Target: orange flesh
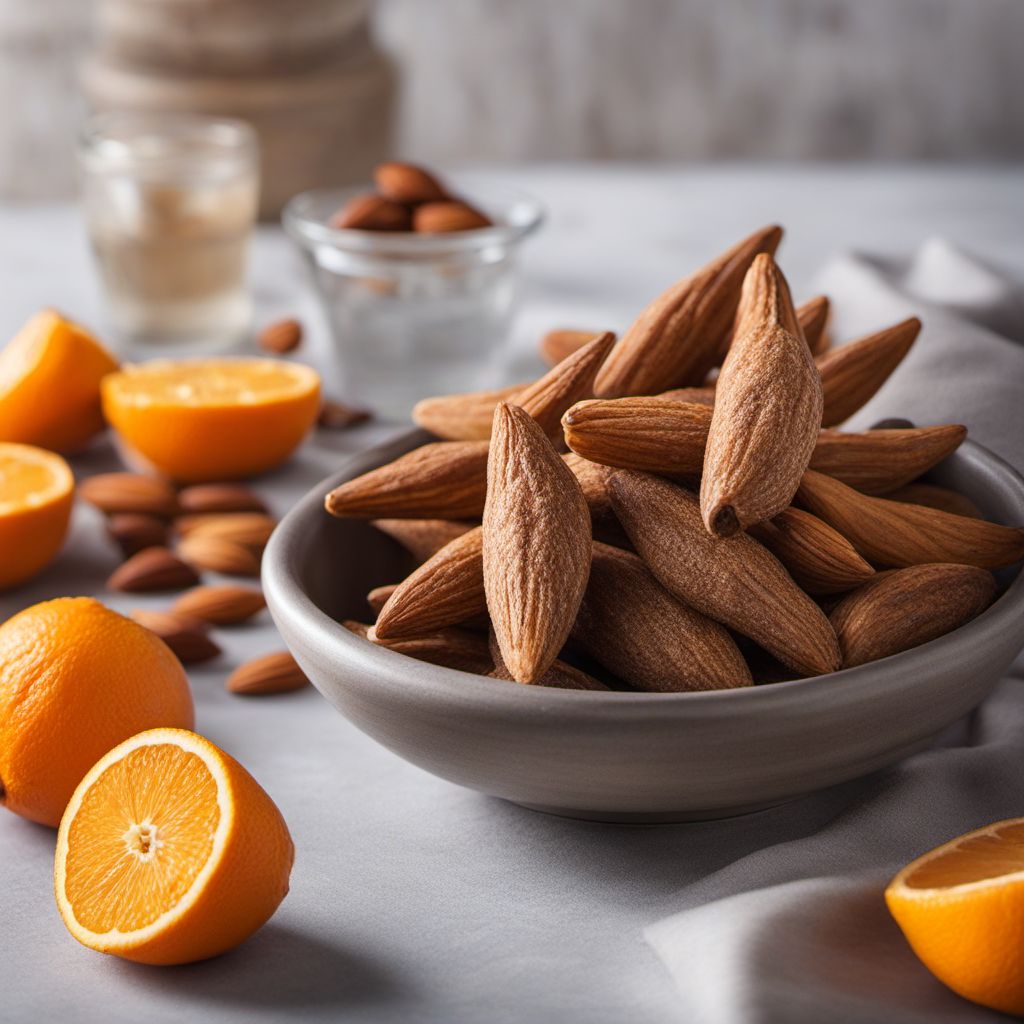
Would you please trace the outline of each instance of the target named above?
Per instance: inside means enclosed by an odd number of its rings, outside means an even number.
[[[124,932],[142,929],[179,904],[209,859],[220,817],[217,783],[200,757],[171,744],[141,746],[107,768],[86,793],[71,825],[68,840],[65,892],[79,924],[97,934],[117,929]]]
[[[940,888],[968,884],[1024,871],[1024,823],[1013,823],[988,833],[963,840],[950,850],[924,863],[905,878],[904,883],[908,888],[923,889]]]

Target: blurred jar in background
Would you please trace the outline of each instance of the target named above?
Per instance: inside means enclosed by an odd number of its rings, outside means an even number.
[[[233,345],[249,326],[250,304],[245,284],[247,255],[259,196],[258,146],[253,131],[242,122],[183,115],[157,117],[137,114],[106,114],[89,121],[83,131],[79,150],[84,211],[88,230],[106,292],[115,329],[122,340],[134,345],[221,348]]]

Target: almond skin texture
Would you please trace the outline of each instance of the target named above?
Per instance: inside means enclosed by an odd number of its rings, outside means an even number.
[[[290,653],[283,651],[260,656],[242,664],[229,675],[225,685],[228,691],[239,695],[258,696],[275,694],[293,691],[308,686],[308,680]]]
[[[249,546],[219,537],[199,536],[193,533],[180,540],[178,551],[183,560],[198,569],[232,575],[258,577],[260,572],[260,558]]]
[[[655,394],[672,388],[700,384],[716,361],[732,325],[744,277],[755,256],[761,252],[775,252],[782,235],[782,228],[769,226],[754,233],[722,254],[696,273],[670,287],[647,306],[612,351],[598,377],[595,392],[598,397]]]
[[[735,337],[719,376],[705,455],[700,495],[701,510],[708,532],[723,537],[770,518],[788,506],[814,451],[821,422],[822,391],[820,378],[798,323],[785,279],[769,254],[757,255],[744,281]]]
[[[991,573],[975,567],[952,564],[924,564],[882,573],[852,593],[833,609],[830,619],[836,631],[846,668],[877,660],[920,645],[955,630],[984,611],[996,596],[996,583]]]
[[[417,403],[412,410],[412,419],[419,426],[444,440],[489,440],[494,409],[499,402],[514,397],[528,385],[518,384],[509,387],[427,398]]]
[[[668,692],[719,689],[751,685],[752,679],[743,657],[726,629],[671,595],[636,555],[595,542],[588,585],[571,635],[576,644],[591,657],[628,684],[642,691]]]
[[[476,523],[435,519],[380,519],[373,521],[373,526],[390,537],[405,548],[420,565],[451,541],[473,529]]]
[[[898,501],[925,506],[958,515],[982,519],[985,518],[978,506],[968,497],[948,488],[922,481],[915,481],[884,495],[890,500]]]
[[[379,195],[396,203],[405,204],[415,204],[447,199],[447,191],[436,177],[422,167],[410,163],[393,161],[378,165],[374,176],[376,188]]]
[[[487,498],[483,516],[483,560],[486,603],[505,665],[516,682],[537,683],[554,662],[573,624],[586,586],[591,558],[591,517],[579,483],[537,424],[523,409],[503,403],[496,409],[487,471]]]
[[[864,495],[825,475],[809,470],[804,477],[797,495],[800,504],[839,530],[867,560],[880,567],[902,567],[931,563],[954,563],[992,569],[1010,565],[1024,557],[1024,530],[957,515],[931,508]]]
[[[662,585],[692,608],[750,638],[787,665],[804,675],[817,675],[837,670],[840,662],[838,644],[830,624],[816,604],[799,589],[777,559],[758,542],[744,533],[728,538],[713,537],[704,528],[697,497],[664,479],[632,471],[618,471],[610,478],[609,487],[616,513],[646,564]]]
[[[341,624],[349,631],[391,651],[418,660],[465,672],[482,675],[488,675],[495,667],[485,637],[466,630],[451,628],[428,636],[390,641],[383,641],[377,638],[373,628],[348,619]]]
[[[232,584],[221,584],[196,587],[179,596],[171,607],[173,612],[214,625],[234,625],[248,620],[265,608],[265,600],[261,591],[255,588]]]
[[[824,399],[822,427],[831,427],[843,422],[860,409],[880,388],[906,355],[920,331],[921,323],[917,318],[911,318],[893,326],[830,351],[818,357],[816,361],[820,375]]]
[[[412,219],[410,210],[405,206],[379,195],[371,193],[353,197],[331,217],[331,226],[340,229],[379,231],[407,231],[411,229]]]
[[[261,498],[244,485],[228,483],[215,483],[195,485],[183,488],[177,495],[181,513],[197,513],[267,512],[267,507]]]
[[[167,518],[175,515],[178,509],[178,498],[174,489],[169,483],[159,477],[123,472],[95,475],[78,484],[77,493],[80,498],[106,514],[127,513],[144,514]]]
[[[492,222],[485,214],[464,202],[456,200],[429,202],[419,206],[413,212],[413,230],[422,233],[447,233],[479,229],[492,226]]]
[[[539,344],[539,350],[542,357],[550,366],[554,366],[600,335],[603,332],[575,329],[555,329],[546,333],[542,338]]]
[[[156,516],[139,513],[117,513],[110,516],[107,521],[107,533],[118,546],[126,557],[134,554],[148,547],[167,545],[168,529],[166,520]]]
[[[161,638],[184,665],[201,663],[217,657],[222,652],[217,644],[210,638],[202,621],[185,616],[169,612],[136,609],[131,614],[131,618]]]
[[[477,527],[446,544],[398,586],[380,612],[375,627],[375,637],[385,641],[434,633],[446,627],[462,623],[486,610],[483,571],[483,529]]]
[[[302,340],[303,333],[301,324],[297,319],[287,318],[275,322],[269,325],[262,330],[258,338],[259,346],[271,354],[285,354],[292,351],[298,347]]]
[[[184,589],[199,583],[199,577],[191,566],[164,547],[149,547],[130,557],[109,577],[106,584],[108,589],[135,593],[164,591]]]
[[[790,507],[770,520],[750,528],[750,533],[775,555],[802,589],[813,596],[847,592],[874,576],[875,571],[843,536],[823,521],[803,510]]]

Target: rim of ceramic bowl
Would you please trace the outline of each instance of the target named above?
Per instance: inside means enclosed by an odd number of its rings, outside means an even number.
[[[413,259],[468,252],[495,246],[509,247],[520,242],[539,228],[545,219],[544,207],[539,200],[516,188],[466,176],[452,176],[445,179],[452,183],[456,192],[487,212],[496,221],[493,226],[463,231],[435,234],[408,232],[387,232],[334,228],[327,221],[349,198],[372,191],[369,184],[343,188],[322,188],[305,191],[290,199],[282,212],[282,223],[287,233],[307,250],[323,246],[348,252]]]
[[[950,643],[969,643],[972,637],[993,628],[1019,626],[1024,609],[1024,567],[1020,568],[997,600],[979,616],[955,630],[926,643],[873,662],[827,674],[756,686],[712,690],[663,693],[635,691],[580,691],[538,686],[513,686],[506,681],[416,661],[416,674],[439,689],[438,695],[454,703],[468,701],[499,704],[511,713],[574,707],[589,714],[604,714],[617,710],[648,710],[656,704],[683,704],[708,710],[715,705],[729,706],[739,702],[773,702],[784,696],[793,698],[809,688],[820,692],[826,688],[848,696],[859,685],[877,684],[879,673],[918,660],[925,669],[928,661],[945,657],[942,653]],[[352,659],[380,676],[380,682],[400,694],[409,689],[409,657],[374,645],[350,632],[323,611],[302,588],[296,569],[288,564],[293,550],[308,533],[307,518],[312,515],[329,515],[323,507],[324,495],[340,483],[394,458],[431,438],[425,431],[413,430],[347,461],[343,467],[310,490],[282,520],[270,538],[263,561],[263,586],[275,621],[284,620],[282,632],[315,630],[326,645],[340,645]],[[1018,507],[1024,512],[1024,480],[1011,465],[985,447],[968,439],[957,450],[1014,491]]]

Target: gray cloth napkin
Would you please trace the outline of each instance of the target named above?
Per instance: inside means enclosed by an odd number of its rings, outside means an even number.
[[[896,769],[859,784],[833,818],[806,838],[789,839],[777,829],[776,811],[763,813],[764,846],[684,889],[678,896],[678,912],[647,927],[644,935],[673,977],[690,1024],[905,1024],[1009,1020],[963,1000],[938,983],[915,958],[885,908],[882,891],[899,866],[945,840],[1000,818],[1024,815],[1024,775],[1019,768],[1024,741],[1024,659],[1018,658],[1013,672],[969,719],[953,728],[939,747],[911,758]],[[863,428],[882,418],[901,415],[917,423],[964,422],[973,436],[1019,468],[1024,464],[1024,292],[996,271],[943,241],[933,239],[906,264],[850,255],[827,266],[818,283],[834,302],[834,331],[843,340],[917,314],[925,326],[909,356],[850,426]]]

